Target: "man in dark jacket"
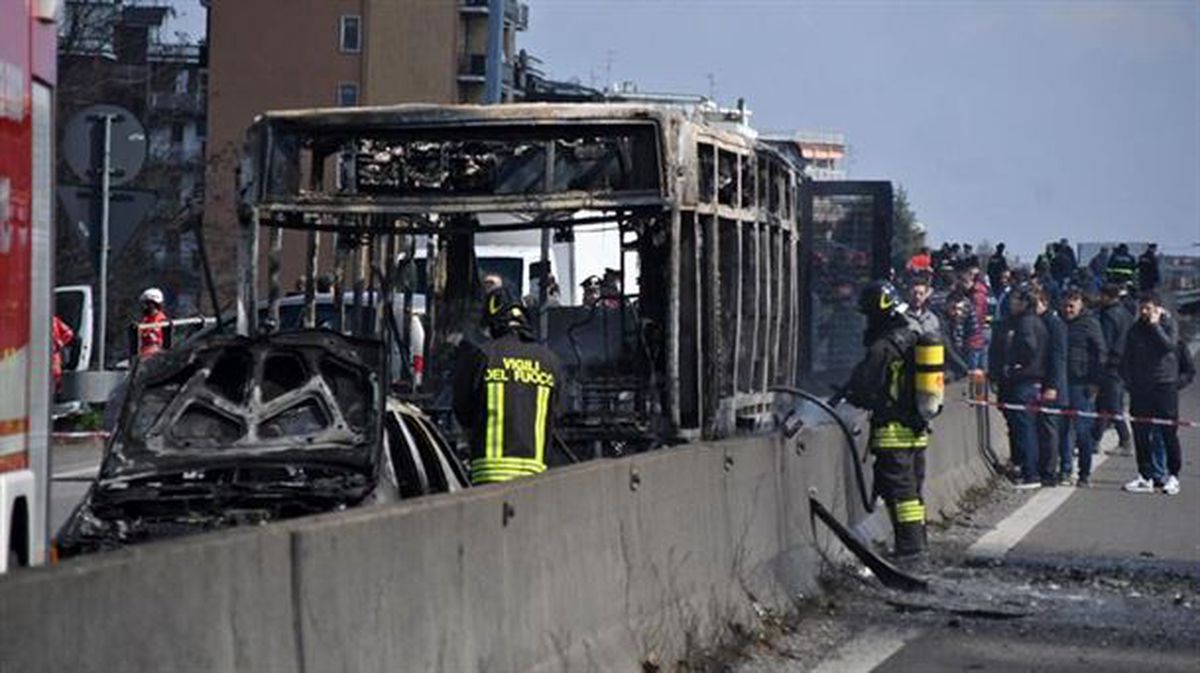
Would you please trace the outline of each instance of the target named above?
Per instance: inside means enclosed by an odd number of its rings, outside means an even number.
[[[1157,255],[1157,244],[1151,243],[1143,253],[1139,256],[1137,264],[1139,288],[1142,292],[1154,291],[1157,287],[1160,281],[1160,273]]]
[[[1063,303],[1063,312],[1067,327],[1067,386],[1064,406],[1080,412],[1094,412],[1098,388],[1104,376],[1103,360],[1106,348],[1099,320],[1087,309],[1082,291],[1073,290],[1067,293]],[[1068,478],[1072,473],[1074,447],[1079,450],[1077,487],[1089,487],[1095,440],[1092,433],[1093,420],[1089,417],[1077,416],[1063,420],[1059,447],[1060,477]]]
[[[1066,238],[1060,240],[1055,249],[1055,253],[1051,261],[1051,269],[1054,279],[1061,285],[1065,284],[1074,272],[1077,266],[1077,260],[1073,249]]]
[[[1055,310],[1046,292],[1037,290],[1034,296],[1036,313],[1046,326],[1047,338],[1046,370],[1041,391],[1040,401],[1043,407],[1054,409],[1062,408],[1067,396],[1067,351],[1068,343],[1066,326]],[[1064,417],[1056,414],[1038,414],[1039,466],[1043,485],[1050,486],[1059,484],[1061,480],[1055,458],[1059,451],[1060,436],[1064,433]],[[1065,477],[1070,475],[1069,465]]]
[[[1008,268],[1008,264],[1005,254],[1005,243],[1002,242],[997,244],[994,252],[987,261],[987,274],[993,294],[998,296],[1002,289],[1001,277]]]
[[[1100,323],[1106,346],[1104,361],[1104,374],[1101,380],[1097,400],[1097,410],[1103,413],[1123,415],[1125,411],[1125,387],[1120,375],[1120,364],[1125,350],[1126,336],[1134,320],[1132,314],[1126,309],[1121,300],[1122,289],[1119,285],[1110,283],[1103,287],[1100,298]],[[1126,420],[1115,420],[1111,422],[1116,428],[1119,440],[1118,450],[1127,452],[1131,445],[1131,431]],[[1093,427],[1093,436],[1098,444],[1110,422],[1100,419]]]
[[[1134,417],[1168,419],[1178,419],[1179,394],[1178,387],[1180,368],[1177,348],[1178,332],[1174,322],[1154,293],[1143,293],[1139,298],[1139,317],[1129,331],[1121,364],[1122,375],[1130,392],[1130,414]],[[1176,427],[1134,421],[1133,430],[1139,476],[1125,485],[1124,490],[1131,492],[1152,492],[1159,489],[1171,496],[1179,493],[1178,473],[1181,466],[1181,451]],[[1162,453],[1165,448],[1166,466]]]
[[[1035,314],[1033,293],[1027,288],[1013,290],[1008,303],[1008,316],[1000,326],[993,339],[989,362],[993,380],[999,385],[1000,402],[1024,406],[1039,402],[1041,384],[1046,372],[1048,336],[1044,322]],[[1038,488],[1042,485],[1038,441],[1036,413],[1023,410],[1005,410],[1009,431],[1011,456],[1014,463],[1020,466],[1021,482],[1017,487],[1024,489]]]
[[[470,477],[473,484],[502,482],[543,472],[546,468],[547,444],[552,441],[561,379],[557,356],[534,339],[521,304],[508,298],[503,287],[492,289],[485,300],[485,323],[492,338],[460,359],[455,375],[453,405],[456,418],[470,435]]]
[[[1088,266],[1089,269],[1098,282],[1104,282],[1104,280],[1110,255],[1110,251],[1107,246],[1103,246],[1089,261]]]
[[[970,363],[970,335],[975,331],[975,314],[968,299],[957,291],[949,295],[945,308],[945,320],[941,322],[942,332],[941,338],[945,347],[946,373],[948,381],[963,378],[974,369]]]

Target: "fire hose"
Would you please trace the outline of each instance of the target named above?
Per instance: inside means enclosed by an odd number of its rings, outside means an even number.
[[[845,437],[847,449],[853,458],[854,471],[859,493],[864,509],[869,513],[874,512],[874,498],[870,496],[866,484],[866,480],[862,467],[865,457],[860,457],[854,438],[855,434],[853,430],[842,416],[837,413],[834,407],[843,396],[840,391],[827,401],[814,394],[799,388],[781,385],[770,387],[770,391],[781,392],[800,397],[810,402],[833,418]]]
[[[814,545],[816,540],[815,520],[820,519],[851,552],[863,562],[887,588],[905,591],[926,591],[930,588],[927,581],[904,572],[871,550],[870,546],[835,518],[828,509],[817,499],[815,489],[809,492],[810,524],[813,528]],[[869,496],[862,467],[863,460],[859,455],[854,438],[855,433],[843,417],[838,414],[834,407],[844,395],[840,391],[827,401],[807,391],[789,386],[773,386],[770,390],[800,397],[810,402],[833,418],[845,437],[847,448],[852,456],[856,481],[863,506],[867,512],[874,512],[874,500]],[[824,558],[824,553],[818,546],[818,551]]]

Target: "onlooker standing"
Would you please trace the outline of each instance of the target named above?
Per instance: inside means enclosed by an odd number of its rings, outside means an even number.
[[[1063,303],[1063,312],[1067,326],[1067,382],[1066,397],[1063,401],[1066,407],[1081,412],[1094,412],[1098,388],[1104,374],[1103,364],[1106,348],[1099,320],[1086,307],[1083,294],[1077,289],[1067,293]],[[1089,487],[1095,441],[1092,429],[1093,421],[1089,416],[1067,417],[1062,424],[1059,448],[1060,476],[1065,481],[1072,473],[1073,449],[1077,447],[1079,451],[1077,487]]]
[[[1034,263],[1033,268],[1035,274],[1050,273],[1052,267],[1052,263],[1057,247],[1057,243],[1047,243],[1043,252],[1039,254]]]
[[[906,269],[910,276],[918,274],[932,274],[933,270],[933,261],[928,247],[921,247],[910,259],[907,263]]]
[[[1033,281],[1037,288],[1044,292],[1048,300],[1055,306],[1060,303],[1063,288],[1062,284],[1058,282],[1052,274],[1044,270],[1034,275]]]
[[[1056,246],[1051,264],[1052,275],[1059,285],[1064,285],[1074,272],[1077,266],[1077,259],[1068,239],[1062,238]]]
[[[973,267],[978,267],[980,264],[979,256],[975,253],[971,244],[964,244],[962,256],[960,262],[959,269],[965,269]]]
[[[1067,332],[1065,324],[1053,308],[1045,291],[1035,292],[1035,311],[1046,327],[1047,337],[1046,368],[1041,391],[1041,403],[1043,407],[1062,408],[1067,392]],[[1038,432],[1041,478],[1044,485],[1057,485],[1061,480],[1061,476],[1056,474],[1055,456],[1059,450],[1059,442],[1064,426],[1064,417],[1056,414],[1038,414]]]
[[[945,305],[942,337],[945,347],[946,370],[952,379],[964,378],[972,368],[968,364],[970,350],[968,344],[969,336],[974,330],[974,313],[969,302],[961,293],[955,292],[948,297]]]
[[[994,380],[998,383],[1001,402],[1024,406],[1037,403],[1041,384],[1046,370],[1048,336],[1045,325],[1035,312],[1031,292],[1024,287],[1013,291],[1008,302],[1009,315],[996,332],[989,358]],[[1011,455],[1014,463],[1020,466],[1021,481],[1017,488],[1026,489],[1040,488],[1042,484],[1035,413],[1022,409],[1004,411],[1009,431]]]
[[[1014,272],[1010,269],[1006,269],[1001,274],[999,288],[992,288],[996,295],[995,307],[991,322],[995,326],[1007,319],[1008,315],[1008,300],[1010,295],[1013,291],[1016,284],[1014,281]]]
[[[1157,245],[1154,243],[1150,243],[1145,251],[1139,256],[1137,268],[1139,287],[1142,292],[1154,291],[1157,287],[1160,281],[1160,273],[1159,264],[1157,256]]]
[[[1171,419],[1178,419],[1178,387],[1180,370],[1177,327],[1154,293],[1146,292],[1139,297],[1138,319],[1128,332],[1121,371],[1130,393],[1130,411],[1132,416]],[[1125,485],[1124,490],[1132,492],[1153,492],[1156,488],[1174,496],[1180,489],[1178,476],[1181,460],[1181,451],[1176,427],[1134,421],[1133,430],[1139,476]],[[1167,464],[1163,465],[1164,449]]]
[[[975,316],[974,327],[968,338],[968,364],[971,370],[981,370],[986,369],[986,354],[990,339],[989,314],[989,289],[979,268],[974,266],[968,272],[966,295],[970,300]]]
[[[1104,282],[1104,280],[1110,256],[1110,250],[1107,246],[1103,246],[1096,255],[1089,260],[1088,267],[1092,274],[1098,282]]]
[[[987,265],[987,274],[992,292],[997,296],[1003,291],[1002,275],[1008,270],[1008,264],[1005,254],[1006,243],[1001,242],[996,245],[995,250],[988,260]]]
[[[1134,319],[1121,302],[1121,286],[1109,283],[1103,287],[1100,298],[1100,323],[1106,346],[1104,361],[1104,371],[1097,400],[1097,409],[1102,413],[1119,415],[1125,412],[1125,388],[1119,371],[1126,347],[1126,337]],[[1128,452],[1131,442],[1131,431],[1126,420],[1113,420],[1118,436],[1118,450]],[[1101,419],[1094,425],[1093,436],[1098,444],[1111,421]]]
[[[909,301],[907,314],[915,323],[921,334],[941,338],[941,328],[938,316],[932,311],[929,300],[933,292],[929,276],[920,273],[912,279],[909,294]]]

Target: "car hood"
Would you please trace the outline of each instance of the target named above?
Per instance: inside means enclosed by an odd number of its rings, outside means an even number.
[[[324,465],[374,475],[380,445],[384,388],[379,378],[384,356],[381,342],[350,337],[329,330],[307,330],[254,337],[212,335],[181,348],[165,351],[138,363],[133,370],[117,426],[107,446],[99,477],[100,482],[243,463]]]

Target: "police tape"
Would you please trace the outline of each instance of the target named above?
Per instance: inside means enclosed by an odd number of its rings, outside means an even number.
[[[1022,404],[995,402],[986,400],[968,399],[966,403],[972,406],[986,406],[1011,411],[1024,411],[1043,414],[1104,420],[1127,421],[1132,423],[1185,428],[1200,428],[1200,422],[1163,418],[1157,418],[1137,416],[1100,411],[1092,412],[1046,406],[1038,404]]]
[[[91,439],[97,438],[106,439],[110,434],[106,431],[57,431],[51,433],[51,438],[55,440],[68,440]]]

